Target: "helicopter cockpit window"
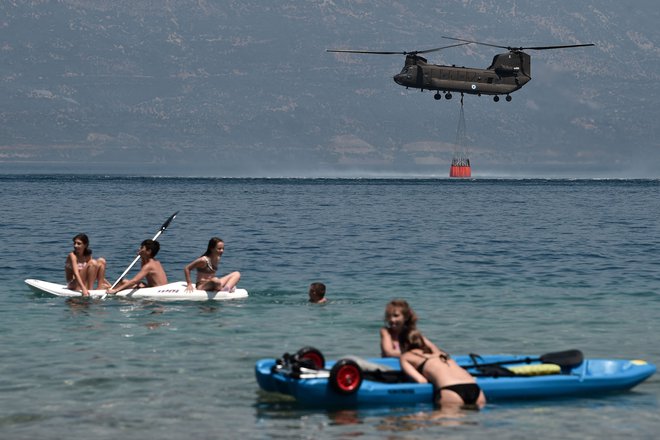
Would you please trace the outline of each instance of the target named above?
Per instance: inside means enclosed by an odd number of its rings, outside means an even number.
[[[400,74],[402,75],[406,75],[406,79],[410,79],[409,80],[412,78],[416,67],[414,66],[404,66]]]

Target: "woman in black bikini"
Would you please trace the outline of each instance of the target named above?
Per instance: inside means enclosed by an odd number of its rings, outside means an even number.
[[[412,330],[408,336],[408,350],[400,358],[401,368],[406,374],[418,383],[433,383],[435,391],[435,402],[439,405],[468,405],[480,408],[486,404],[486,398],[474,378],[466,370],[462,368],[446,353],[440,350],[436,351],[427,346],[421,333],[417,330]]]

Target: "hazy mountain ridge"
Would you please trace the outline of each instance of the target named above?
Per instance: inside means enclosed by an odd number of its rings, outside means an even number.
[[[440,36],[444,35],[515,46],[596,42],[597,48],[532,52],[532,82],[513,95],[513,103],[493,103],[489,97],[464,98],[471,153],[483,166],[502,171],[512,165],[533,171],[547,164],[561,170],[566,161],[597,171],[624,169],[633,158],[658,160],[656,92],[653,87],[660,71],[656,4],[638,2],[635,10],[611,0],[573,4],[523,1],[383,2],[324,1],[263,3],[244,1],[64,1],[4,2],[0,7],[0,89],[4,104],[0,112],[0,159],[7,162],[44,161],[79,161],[83,163],[154,163],[177,170],[182,164],[207,173],[220,163],[219,174],[259,173],[276,168],[284,172],[344,169],[349,166],[373,169],[427,172],[450,160],[455,147],[458,100],[435,102],[431,94],[399,88],[391,79],[403,65],[403,56],[388,57],[327,54],[324,49],[342,47],[383,50],[420,50],[452,43]],[[430,62],[486,67],[499,49],[472,45],[429,54]],[[412,149],[410,145],[427,144],[425,152]]]

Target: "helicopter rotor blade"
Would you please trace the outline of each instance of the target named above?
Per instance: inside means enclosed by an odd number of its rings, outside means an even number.
[[[546,46],[528,47],[514,48],[517,50],[537,50],[558,49],[567,48],[582,47],[595,46],[595,44],[591,43],[589,44],[580,44],[568,45]]]
[[[455,44],[447,46],[440,47],[432,49],[430,49],[419,51],[412,52],[409,54],[415,54],[413,55],[419,54],[423,54],[437,51],[449,48],[461,46],[471,44],[471,42],[462,42],[464,43]]]
[[[339,49],[326,49],[326,52],[343,53],[367,54],[390,55],[410,55],[415,56],[419,54],[423,54],[438,51],[444,49],[470,44],[470,42],[465,42],[457,44],[430,49],[418,51],[413,51],[409,52],[405,51],[396,52],[394,51],[381,51],[361,50]]]
[[[508,49],[510,50],[511,48],[507,46],[497,45],[486,43],[476,41],[457,38],[443,36],[442,38],[452,40],[465,42],[465,44],[472,44],[470,43],[482,45],[499,48]]]
[[[400,52],[380,51],[358,50],[327,49],[326,52],[341,53],[369,54],[390,55],[406,55],[408,52]]]
[[[510,51],[516,52],[526,50],[537,50],[558,49],[580,47],[595,46],[592,43],[588,44],[561,45],[549,46],[518,47],[505,46],[501,45],[497,45],[475,41],[443,36],[442,38],[453,40],[460,41],[493,47],[506,49]]]

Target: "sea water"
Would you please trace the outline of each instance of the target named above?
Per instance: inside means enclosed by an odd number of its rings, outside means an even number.
[[[255,361],[314,345],[330,360],[345,355],[378,356],[384,305],[392,298],[406,298],[419,315],[419,329],[449,353],[541,353],[579,348],[589,357],[641,359],[660,365],[660,180],[206,179],[104,176],[28,176],[0,175],[0,355],[0,439],[17,439],[403,438],[653,438],[659,429],[660,380],[658,374],[627,393],[571,399],[492,403],[483,410],[450,414],[429,407],[365,409],[338,411],[299,407],[291,399],[259,391],[254,375]],[[95,255],[108,259],[108,278],[113,282],[135,257],[140,241],[154,236],[163,222],[176,211],[180,213],[161,237],[161,259],[170,280],[183,280],[183,266],[204,252],[210,236],[221,236],[226,244],[220,272],[239,270],[249,298],[223,302],[162,302],[121,300],[75,301],[32,294],[23,281],[26,277],[64,283],[63,265],[74,235],[87,232]],[[328,286],[328,304],[315,306],[307,302],[307,286],[317,280]]]

